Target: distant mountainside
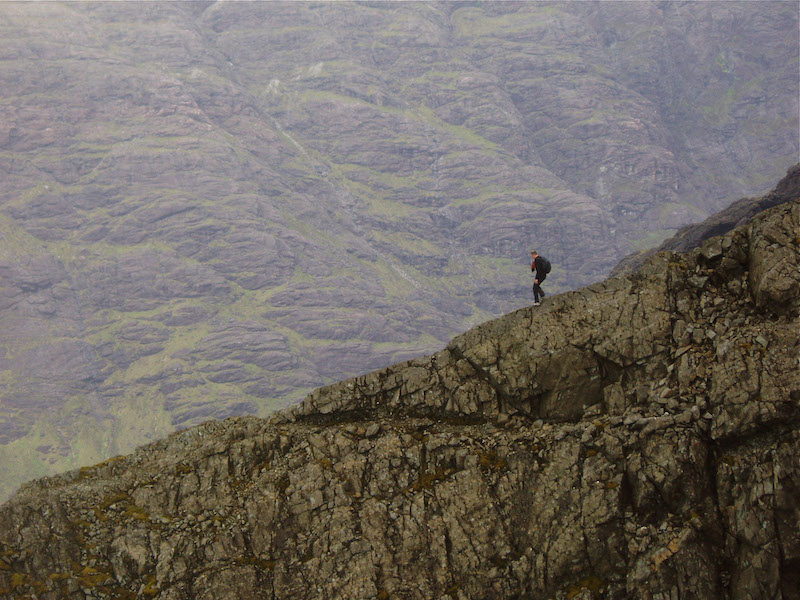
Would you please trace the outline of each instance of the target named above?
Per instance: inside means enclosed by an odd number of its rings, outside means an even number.
[[[698,247],[709,238],[722,235],[748,222],[757,214],[771,207],[800,198],[800,163],[790,168],[787,174],[771,192],[760,198],[742,198],[721,211],[711,216],[702,222],[682,227],[674,236],[666,240],[656,248],[641,251],[630,255],[618,263],[611,272],[611,276],[630,274],[642,266],[649,257],[658,252],[669,251],[685,252]]]
[[[568,292],[469,330],[439,352],[314,391],[303,403],[266,420],[245,416],[201,425],[103,463],[25,485],[0,511],[0,594],[9,599],[164,598],[171,600],[239,599],[512,599],[691,598],[702,600],[795,599],[800,585],[800,453],[800,370],[797,363],[800,320],[800,198],[760,213],[753,221],[686,254],[662,253],[650,258],[638,272]]]
[[[598,281],[628,252],[653,246],[688,222],[698,221],[734,198],[764,193],[798,157],[798,14],[794,3],[513,3],[110,2],[40,3],[0,2],[0,386],[0,498],[30,477],[93,462],[209,418],[269,412],[297,401],[317,386],[436,350],[458,332],[529,303],[528,251],[537,247],[554,263],[549,293]]]

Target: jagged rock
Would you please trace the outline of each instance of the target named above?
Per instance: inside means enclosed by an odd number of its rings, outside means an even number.
[[[437,353],[322,388],[271,420],[233,418],[183,431],[117,459],[28,484],[0,509],[0,589],[7,598],[161,597],[176,600],[194,598],[705,598],[796,598],[800,560],[798,490],[800,486],[800,370],[796,359],[800,310],[800,199],[763,212],[748,225],[687,254],[662,253],[652,257],[640,271],[555,297],[474,328]]]

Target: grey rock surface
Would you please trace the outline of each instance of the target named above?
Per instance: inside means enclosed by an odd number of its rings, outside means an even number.
[[[203,424],[106,462],[28,484],[0,509],[0,587],[4,598],[126,598],[413,599],[614,598],[797,599],[800,567],[800,347],[800,199],[763,212],[750,223],[685,254],[659,253],[639,271],[558,296],[474,328],[437,353],[319,389],[299,405],[267,420],[243,417]]]

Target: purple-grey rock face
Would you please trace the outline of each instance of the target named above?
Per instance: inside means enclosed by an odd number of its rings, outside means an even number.
[[[652,246],[687,222],[696,221],[734,198],[763,193],[798,159],[798,14],[793,3],[200,3],[0,3],[0,389],[0,498],[30,477],[90,463],[210,418],[269,412],[299,400],[317,386],[437,350],[459,332],[530,303],[528,251],[535,246],[556,265],[546,287],[550,294],[598,281],[620,258],[635,249]]]
[[[299,405],[265,420],[249,417],[207,423],[106,462],[28,484],[0,509],[0,592],[4,598],[36,598],[295,599],[618,599],[693,598],[712,600],[797,598],[800,567],[800,370],[797,365],[800,318],[800,198],[761,213],[753,221],[686,254],[659,253],[638,271],[547,299],[542,306],[521,309],[459,335],[441,352],[318,389]]]

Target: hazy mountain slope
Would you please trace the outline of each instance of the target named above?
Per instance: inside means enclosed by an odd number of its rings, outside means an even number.
[[[631,248],[654,243],[678,226],[733,197],[762,191],[797,159],[797,14],[788,3],[635,4],[299,3],[0,3],[0,278],[0,390],[0,462],[8,469],[3,494],[28,477],[131,449],[148,438],[215,416],[270,412],[320,384],[433,350],[459,331],[529,302],[527,251],[535,244],[558,266],[549,279],[551,292],[595,281]]]
[[[787,174],[771,192],[759,198],[742,198],[721,211],[701,222],[682,227],[675,235],[661,243],[658,247],[634,253],[625,258],[612,269],[611,275],[629,274],[642,266],[647,258],[660,251],[674,251],[685,252],[698,247],[709,238],[722,235],[749,222],[757,214],[771,207],[800,198],[800,163],[790,168]]]
[[[9,598],[36,598],[296,599],[617,599],[690,598],[713,600],[797,598],[800,557],[797,492],[800,487],[800,371],[797,367],[800,304],[800,199],[760,213],[751,223],[686,254],[663,253],[651,258],[641,270],[558,296],[471,329],[437,353],[319,389],[298,406],[271,419],[238,418],[208,423],[138,449],[134,454],[28,484],[0,509],[0,593]]]

